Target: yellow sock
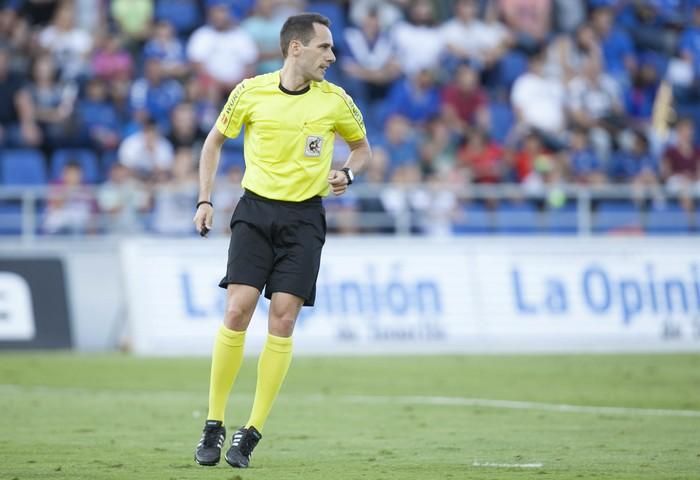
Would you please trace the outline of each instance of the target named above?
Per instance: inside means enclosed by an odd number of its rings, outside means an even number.
[[[219,420],[224,422],[225,409],[231,389],[242,364],[245,338],[246,331],[241,332],[228,329],[222,325],[217,334],[214,344],[212,357],[210,383],[208,420]]]
[[[245,428],[253,426],[261,432],[289,368],[292,356],[292,338],[268,335],[266,344],[260,356],[258,364],[256,393],[250,418]]]

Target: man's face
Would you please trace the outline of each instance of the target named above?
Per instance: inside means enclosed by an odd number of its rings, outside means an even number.
[[[305,47],[299,42],[301,50],[298,59],[299,64],[305,77],[314,81],[320,81],[324,78],[326,71],[335,60],[335,56],[332,50],[333,44],[332,35],[328,27],[320,24],[314,24],[315,35]]]

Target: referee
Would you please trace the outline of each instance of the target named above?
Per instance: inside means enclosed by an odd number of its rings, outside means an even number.
[[[200,234],[205,235],[212,228],[213,214],[211,196],[222,145],[226,139],[236,137],[245,125],[244,152],[246,167],[242,183],[244,193],[231,219],[231,235],[226,275],[218,285],[227,289],[227,302],[223,323],[216,336],[212,356],[208,414],[201,439],[196,448],[195,461],[201,465],[217,465],[225,439],[224,414],[228,398],[242,362],[246,331],[261,293],[270,300],[267,341],[259,358],[256,392],[251,414],[247,423],[233,434],[225,459],[232,467],[246,468],[289,367],[292,355],[292,332],[301,307],[314,305],[315,288],[326,231],[325,214],[321,199],[331,191],[336,195],[342,195],[354,180],[354,175],[370,158],[371,154],[361,113],[343,89],[324,80],[325,72],[335,60],[329,19],[319,14],[306,13],[287,18],[280,34],[280,44],[285,61],[281,70],[241,81],[232,92],[203,146],[200,163],[200,192],[194,222]],[[336,132],[348,143],[351,152],[343,168],[331,170],[334,140]]]

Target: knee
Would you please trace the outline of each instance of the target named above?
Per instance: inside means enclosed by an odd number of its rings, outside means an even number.
[[[224,317],[224,322],[227,327],[234,330],[241,331],[246,330],[253,312],[238,303],[229,303],[227,306]]]
[[[271,314],[270,319],[269,330],[272,335],[288,337],[292,335],[297,316],[295,312],[283,312],[276,314]]]

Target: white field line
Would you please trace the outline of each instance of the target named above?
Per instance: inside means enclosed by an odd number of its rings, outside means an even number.
[[[505,468],[542,468],[544,463],[523,463],[521,464],[517,463],[513,464],[503,463],[481,462],[474,461],[471,466],[478,467],[482,467]]]
[[[349,402],[367,404],[376,403],[387,404],[385,403],[417,405],[468,406],[521,410],[532,410],[567,413],[603,414],[616,415],[656,416],[695,417],[700,418],[700,410],[682,410],[599,406],[585,406],[522,401],[499,400],[478,398],[458,397],[426,396],[345,396],[341,397]]]
[[[595,414],[700,418],[700,410],[686,410],[600,406],[587,406],[551,403],[489,399],[464,397],[426,396],[336,395],[314,394],[282,394],[278,400],[290,402],[336,402],[354,404],[447,406],[452,407],[479,407],[514,410],[528,410],[563,413]],[[199,392],[176,390],[152,390],[92,388],[34,385],[30,386],[10,384],[0,384],[0,393],[30,393],[47,394],[58,393],[91,396],[106,396],[117,398],[146,396],[150,397],[161,396],[182,400],[196,399],[206,403],[207,391]],[[252,393],[240,393],[232,395],[233,398],[250,398]]]

